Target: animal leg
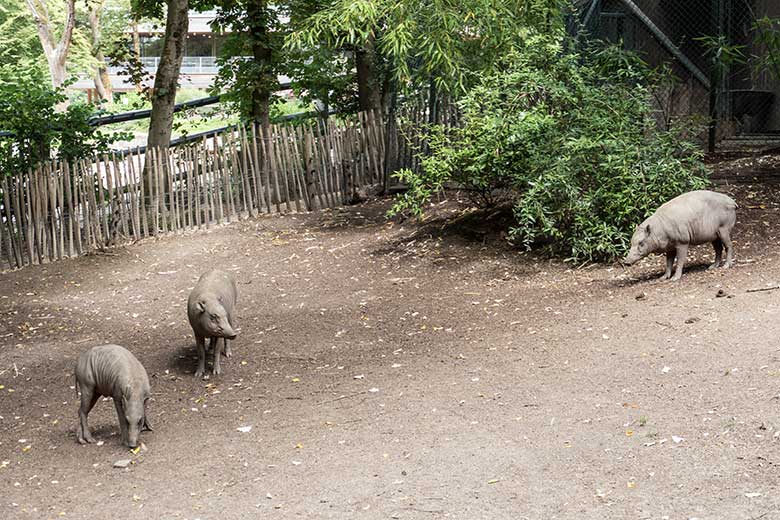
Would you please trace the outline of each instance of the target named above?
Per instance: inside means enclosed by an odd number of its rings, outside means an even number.
[[[80,444],[94,443],[95,441],[90,432],[88,425],[88,421],[87,417],[89,413],[94,406],[99,396],[92,390],[85,390],[82,385],[81,402],[79,410],[79,426],[77,432],[77,439]]]
[[[198,356],[198,365],[195,374],[196,379],[204,376],[205,370],[205,337],[196,336],[196,340]]]
[[[227,359],[228,358],[231,357],[232,353],[230,346],[229,341],[226,337],[224,343],[224,348],[223,353]],[[231,313],[228,316],[228,321],[231,327],[235,330],[235,324]]]
[[[718,235],[721,240],[726,251],[726,261],[724,265],[725,268],[730,268],[733,264],[733,246],[730,235],[730,229],[725,227],[721,227],[718,231]]]
[[[153,429],[148,419],[148,403],[149,399],[147,398],[144,402],[144,412],[143,427],[142,431],[153,431]]]
[[[222,348],[221,349],[222,344],[217,337],[212,337],[210,341],[210,345],[214,352],[214,358],[212,371],[215,376],[217,376],[221,374],[220,360]]]
[[[658,279],[662,280],[666,280],[670,278],[672,274],[672,270],[676,253],[674,250],[666,252],[666,268],[665,273]]]
[[[114,402],[118,417],[120,429],[121,439],[122,444],[126,446],[128,445],[128,427],[123,406],[120,399],[115,398]]]
[[[713,264],[708,269],[713,269],[719,267],[721,262],[722,256],[723,247],[723,243],[719,238],[712,242],[715,252],[715,260]]]
[[[677,264],[674,276],[671,279],[671,281],[676,281],[680,280],[683,272],[683,268],[687,258],[688,248],[689,248],[688,244],[681,244],[676,247]]]

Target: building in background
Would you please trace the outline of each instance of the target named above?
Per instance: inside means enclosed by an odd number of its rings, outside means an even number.
[[[215,11],[199,12],[189,11],[189,26],[184,57],[182,63],[180,77],[180,88],[206,89],[211,85],[218,71],[216,61],[226,36],[213,33],[209,24],[215,17]],[[149,77],[144,83],[145,86],[152,86],[160,58],[164,34],[164,27],[147,23],[139,25],[138,32],[140,43],[140,59]],[[122,67],[109,67],[109,73],[114,93],[133,91],[137,88],[126,76],[120,74]],[[80,79],[70,88],[86,92],[90,101],[97,98],[93,78],[86,75]]]

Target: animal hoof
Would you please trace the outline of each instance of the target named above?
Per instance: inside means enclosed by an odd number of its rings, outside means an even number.
[[[200,369],[199,369],[194,373],[194,377],[197,378],[202,378],[204,374],[204,370]]]
[[[222,371],[220,367],[215,367],[213,370],[213,374],[214,376],[218,376],[221,375]]]
[[[708,268],[708,270],[713,270],[719,267],[721,265],[718,263],[712,263]]]
[[[224,350],[222,354],[227,358],[230,358],[232,354],[230,348],[228,348]]]

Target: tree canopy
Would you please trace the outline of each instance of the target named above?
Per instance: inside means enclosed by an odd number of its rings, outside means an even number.
[[[289,38],[288,47],[297,49],[314,48],[326,44],[334,48],[364,47],[369,44],[376,52],[378,65],[401,87],[412,86],[432,81],[441,89],[457,93],[463,93],[472,81],[470,74],[490,70],[495,67],[499,57],[504,56],[518,45],[533,29],[554,32],[562,30],[562,0],[453,0],[445,2],[437,0],[333,0],[322,5],[320,9],[312,13]]]

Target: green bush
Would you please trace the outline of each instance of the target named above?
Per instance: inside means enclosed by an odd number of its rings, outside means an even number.
[[[660,204],[685,191],[705,186],[706,174],[699,149],[692,140],[696,128],[677,126],[667,131],[658,130],[649,99],[655,76],[638,57],[612,47],[581,55],[564,50],[561,44],[540,38],[530,40],[524,50],[508,58],[503,72],[482,79],[459,103],[463,123],[455,129],[432,128],[429,137],[431,155],[422,161],[422,173],[418,175],[406,169],[396,174],[410,189],[396,203],[392,212],[409,211],[420,216],[431,195],[450,181],[474,194],[476,201],[486,205],[512,201],[516,223],[510,231],[511,239],[526,248],[541,247],[575,261],[610,260],[626,252],[634,226],[654,211]]]
[[[10,136],[0,137],[0,175],[16,175],[24,172],[43,161],[54,158],[71,161],[108,150],[110,144],[124,137],[120,134],[110,135],[99,128],[90,125],[89,121],[95,109],[93,105],[73,102],[62,111],[57,108],[67,100],[64,89],[53,89],[42,70],[34,67],[22,70],[12,66],[0,66],[0,130],[11,132]]]

